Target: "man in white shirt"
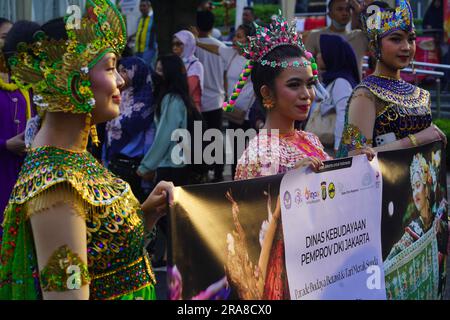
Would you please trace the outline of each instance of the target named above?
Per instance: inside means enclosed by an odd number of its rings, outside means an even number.
[[[224,67],[222,58],[219,56],[197,47],[196,51],[196,55],[204,66],[204,88],[202,92],[202,114],[207,124],[208,129],[214,128],[222,131],[222,106],[225,99],[224,82]],[[221,47],[226,45],[211,36],[214,24],[214,14],[209,11],[201,11],[197,13],[198,42],[215,45]],[[218,182],[223,180],[223,162],[214,164],[214,182]]]
[[[346,30],[346,26],[350,23],[352,16],[350,0],[330,0],[328,6],[329,13],[328,14],[331,20],[331,25],[325,28],[314,30],[305,35],[305,45],[308,51],[310,51],[315,57],[320,51],[319,40],[321,34],[331,34],[338,35],[345,39],[351,46],[355,53],[360,74],[361,79],[362,71],[363,58],[366,54],[368,50],[368,38],[362,30],[352,30],[350,31]]]

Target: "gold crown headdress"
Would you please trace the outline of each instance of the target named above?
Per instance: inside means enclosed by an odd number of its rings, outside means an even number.
[[[370,5],[367,10],[368,15],[362,17],[364,28],[369,39],[374,41],[381,38],[394,31],[399,30],[410,31],[414,30],[413,13],[410,5],[407,0],[397,0],[395,10],[382,8],[376,5]]]
[[[95,105],[94,97],[89,79],[89,71],[105,54],[112,52],[120,55],[126,44],[126,27],[122,16],[117,7],[108,0],[86,0],[86,14],[81,21],[79,28],[73,27],[66,23],[66,28],[69,40],[49,40],[42,30],[34,35],[35,40],[30,46],[23,43],[18,45],[18,54],[8,60],[11,68],[12,78],[19,87],[26,89],[32,89],[34,94],[34,101],[37,106],[39,113],[52,112],[90,113]]]
[[[288,22],[282,15],[280,11],[279,15],[274,17],[272,23],[267,27],[260,26],[254,23],[256,30],[256,36],[248,36],[249,44],[245,45],[237,44],[243,49],[243,56],[249,60],[243,70],[228,102],[224,102],[223,109],[228,112],[234,111],[234,106],[237,99],[245,84],[250,76],[252,70],[255,63],[259,63],[263,66],[268,66],[274,68],[279,67],[283,68],[294,67],[306,67],[310,65],[313,71],[314,79],[318,81],[318,67],[312,54],[306,50],[301,36],[297,31],[295,21]],[[290,62],[284,61],[270,61],[263,58],[270,52],[277,47],[286,45],[300,48],[308,61],[303,62],[295,61]]]

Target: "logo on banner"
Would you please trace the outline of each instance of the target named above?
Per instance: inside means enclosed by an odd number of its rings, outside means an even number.
[[[302,197],[302,193],[300,189],[296,189],[295,192],[295,200],[294,200],[297,205],[298,205],[302,204],[303,200]]]
[[[328,192],[330,199],[333,199],[335,197],[335,193],[336,191],[335,186],[333,182],[330,182],[328,188]]]
[[[284,198],[284,204],[286,209],[290,209],[291,207],[291,194],[287,191],[286,191],[283,198]]]
[[[304,195],[305,195],[305,199],[308,204],[313,203],[320,201],[320,197],[319,192],[315,191],[311,191],[306,187]]]
[[[323,200],[325,201],[327,197],[327,188],[325,180],[324,182],[321,182],[322,199]]]

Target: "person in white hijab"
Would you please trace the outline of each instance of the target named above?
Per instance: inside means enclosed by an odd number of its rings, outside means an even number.
[[[173,53],[181,57],[184,62],[188,78],[189,90],[190,95],[193,100],[198,111],[201,112],[201,100],[204,78],[204,71],[202,63],[199,60],[194,54],[196,47],[196,40],[194,36],[190,31],[183,30],[176,33],[175,34],[172,41],[172,49]]]

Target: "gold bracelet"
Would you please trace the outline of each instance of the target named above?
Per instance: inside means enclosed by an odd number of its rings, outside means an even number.
[[[408,137],[409,138],[411,142],[414,147],[418,146],[418,143],[416,138],[413,134],[409,134]]]

